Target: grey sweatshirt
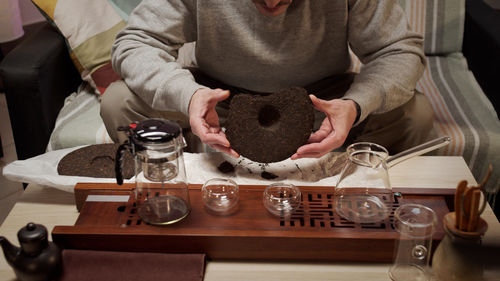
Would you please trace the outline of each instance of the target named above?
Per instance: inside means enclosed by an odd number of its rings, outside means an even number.
[[[115,70],[125,81],[129,87],[154,109],[180,111],[188,115],[189,101],[196,90],[205,87],[196,83],[189,71],[176,62],[178,50],[184,43],[196,41],[196,61],[201,71],[227,84],[259,92],[272,92],[284,87],[303,86],[329,76],[346,72],[350,66],[349,46],[365,65],[344,97],[357,101],[361,109],[360,123],[368,114],[386,112],[405,103],[413,96],[416,83],[424,71],[423,37],[410,30],[404,12],[394,0],[295,0],[284,14],[274,17],[261,15],[251,0],[143,0],[130,16],[126,28],[119,33],[112,49],[112,62]]]

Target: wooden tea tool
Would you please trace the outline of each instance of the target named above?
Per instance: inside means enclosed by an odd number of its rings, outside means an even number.
[[[467,227],[467,231],[470,232],[474,231],[477,227],[477,223],[479,219],[480,213],[483,211],[478,209],[480,208],[479,204],[481,196],[481,190],[477,189],[473,189],[471,193],[472,193],[470,201],[470,214],[469,221]]]
[[[455,209],[455,226],[457,229],[461,229],[462,222],[463,216],[464,218],[463,214],[462,205],[463,207],[462,201],[463,195],[467,187],[467,181],[463,179],[458,185],[456,189],[454,201]]]
[[[484,210],[487,203],[484,196],[483,197],[482,204],[480,204],[481,200],[482,189],[490,178],[492,171],[492,167],[490,164],[487,174],[481,183],[477,186],[468,187],[466,181],[462,181],[458,184],[455,195],[455,227],[461,231],[474,232],[477,228],[478,221],[481,214]]]

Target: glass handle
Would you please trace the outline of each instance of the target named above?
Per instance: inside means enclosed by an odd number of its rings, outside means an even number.
[[[125,144],[121,144],[118,148],[116,152],[115,161],[115,170],[116,180],[118,185],[122,185],[123,183],[123,172],[122,174],[123,166],[123,157],[124,153],[127,148],[127,145]]]
[[[392,156],[388,157],[386,161],[389,168],[399,163],[414,157],[421,155],[439,148],[444,146],[450,143],[451,138],[447,136],[441,137],[422,144],[401,152]]]

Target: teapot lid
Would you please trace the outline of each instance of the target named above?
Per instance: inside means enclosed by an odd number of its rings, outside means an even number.
[[[24,227],[20,229],[18,233],[18,237],[21,247],[22,251],[29,255],[37,255],[43,249],[48,246],[48,233],[46,227],[42,225],[31,222]]]
[[[135,146],[137,150],[141,150],[145,149],[149,145],[165,145],[163,144],[171,145],[169,144],[177,145],[177,143],[183,143],[181,142],[175,141],[178,137],[182,135],[181,127],[176,123],[169,120],[157,118],[152,118],[137,122],[131,123],[129,126],[129,136],[130,140]]]
[[[155,144],[165,143],[170,141],[180,136],[181,134],[181,127],[176,123],[165,119],[151,118],[153,119],[148,119],[138,122],[131,123],[129,126],[132,132],[131,137],[136,144],[137,142]]]

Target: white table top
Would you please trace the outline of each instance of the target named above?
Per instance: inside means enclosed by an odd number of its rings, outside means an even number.
[[[205,281],[246,280],[352,280],[389,280],[387,273],[389,264],[333,263],[285,263],[226,261],[208,261],[205,274]],[[0,235],[9,239],[13,244],[18,245],[17,232],[29,222],[33,222],[45,225],[50,232],[57,225],[73,225],[78,216],[74,201],[74,194],[51,188],[34,185],[29,185],[12,210],[0,228]],[[434,188],[455,189],[458,182],[465,179],[471,185],[477,184],[462,157],[420,156],[401,163],[391,168],[389,172],[391,184],[395,187]],[[500,225],[489,206],[482,216],[488,223],[489,227],[484,239],[500,238]],[[15,280],[15,274],[2,256],[0,260],[0,280]]]

